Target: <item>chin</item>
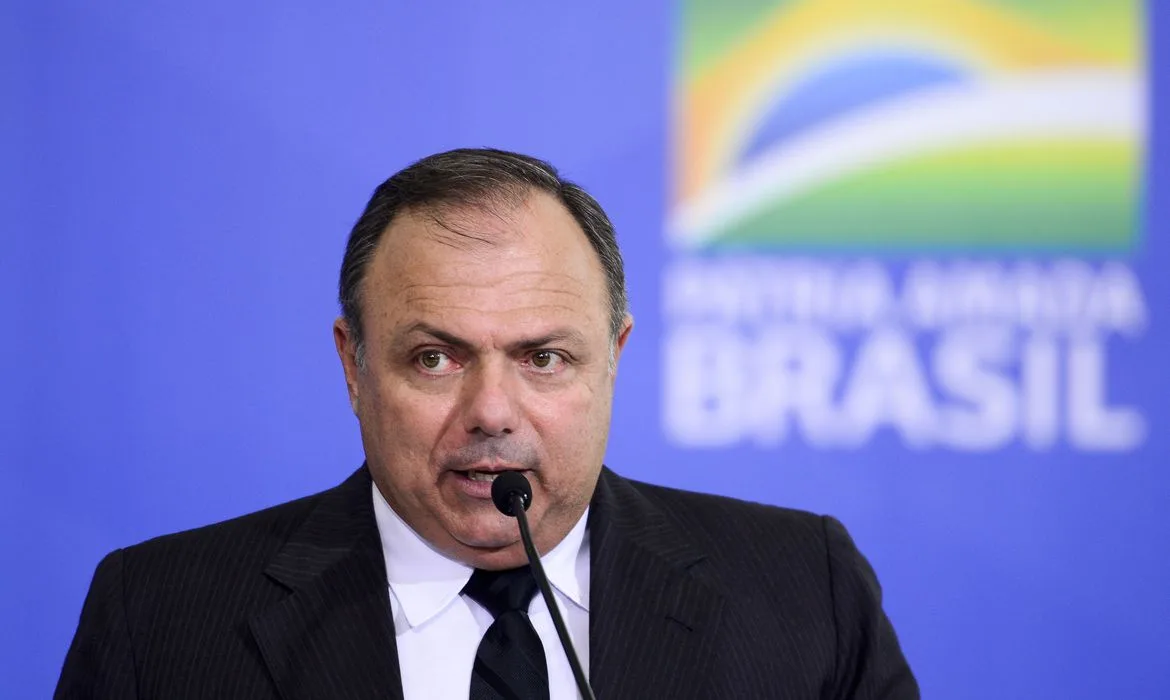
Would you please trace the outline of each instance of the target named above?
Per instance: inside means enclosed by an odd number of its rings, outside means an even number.
[[[496,518],[492,518],[493,522],[487,523],[475,523],[472,527],[464,528],[462,533],[455,538],[464,546],[479,550],[497,550],[509,547],[514,544],[520,545],[520,538],[518,525],[514,519],[508,518],[506,522],[501,522]]]
[[[471,550],[469,555],[461,559],[465,563],[476,568],[494,570],[516,568],[528,564],[527,556],[521,543],[517,542],[512,545],[499,548],[478,548]]]

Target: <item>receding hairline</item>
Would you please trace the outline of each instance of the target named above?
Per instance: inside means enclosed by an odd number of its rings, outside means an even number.
[[[392,247],[393,229],[409,218],[430,229],[427,233],[439,242],[461,250],[487,249],[516,242],[531,233],[523,232],[518,222],[524,209],[532,211],[538,199],[554,207],[561,220],[559,224],[570,228],[575,241],[580,244],[591,269],[598,274],[603,294],[608,304],[609,282],[604,265],[593,246],[588,234],[569,208],[555,195],[537,187],[532,187],[505,197],[488,194],[481,198],[465,198],[406,206],[399,210],[382,231],[374,256],[382,257],[383,252]],[[485,216],[498,220],[499,226],[481,226]],[[547,234],[551,227],[537,231],[536,236]]]
[[[371,311],[370,300],[388,302],[387,292],[406,306],[395,312],[396,320],[390,327],[382,326],[378,335],[380,342],[400,343],[408,336],[419,333],[428,334],[460,347],[471,347],[469,342],[458,338],[443,325],[417,316],[419,310],[410,311],[411,291],[431,283],[402,268],[394,268],[403,263],[393,260],[397,246],[403,245],[403,232],[407,238],[435,241],[436,237],[449,238],[436,231],[434,224],[441,226],[444,233],[452,233],[452,227],[436,222],[436,214],[466,209],[478,213],[484,213],[483,205],[448,202],[440,205],[433,203],[401,209],[384,231],[362,283],[361,302],[366,311]],[[564,308],[575,308],[580,302],[596,307],[597,319],[609,332],[611,346],[618,336],[610,328],[609,287],[605,269],[579,222],[558,198],[536,188],[518,206],[524,205],[543,195],[546,206],[554,207],[560,220],[554,228],[568,227],[555,235],[562,240],[572,240],[565,255],[538,253],[545,265],[523,272],[571,278],[577,290],[562,290],[573,295],[575,300]],[[454,264],[479,266],[475,248],[485,251],[545,237],[553,226],[525,229],[519,226],[505,226],[502,231],[494,231],[487,236],[469,235],[465,230],[451,234],[467,240],[467,244],[455,247],[472,249],[470,257],[458,256]],[[563,324],[548,329],[534,332],[527,338],[512,344],[537,347],[553,340],[570,341],[577,345],[588,345],[587,334],[580,328]],[[412,232],[393,231],[395,226],[401,227],[409,218],[416,227]],[[578,260],[565,270],[558,261],[567,256]],[[485,266],[495,264],[488,254],[484,259]],[[509,210],[516,210],[516,199],[508,203]],[[446,285],[451,278],[446,277],[434,283]],[[510,215],[495,211],[504,220]],[[372,283],[374,297],[368,295]],[[404,290],[406,297],[396,296]]]
[[[463,148],[429,156],[396,173],[378,186],[350,232],[342,262],[338,295],[343,317],[352,333],[359,358],[362,350],[362,300],[366,269],[381,247],[381,240],[407,206],[417,212],[449,212],[465,206],[498,211],[531,198],[532,193],[544,192],[566,210],[595,253],[604,275],[609,299],[611,333],[616,337],[630,317],[622,256],[616,240],[613,224],[597,200],[579,185],[562,177],[554,166],[534,157],[497,149]]]

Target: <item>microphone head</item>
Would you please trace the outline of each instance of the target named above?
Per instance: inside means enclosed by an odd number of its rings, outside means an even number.
[[[492,499],[497,509],[508,516],[515,517],[516,514],[513,509],[513,496],[518,495],[522,498],[523,509],[526,511],[531,503],[532,495],[531,485],[522,473],[516,471],[504,471],[493,480],[491,491]]]

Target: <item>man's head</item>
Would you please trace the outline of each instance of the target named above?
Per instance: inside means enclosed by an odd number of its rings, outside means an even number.
[[[534,496],[529,515],[538,547],[543,553],[560,541],[584,511],[597,481],[608,433],[617,360],[632,325],[627,309],[622,261],[609,219],[593,198],[540,160],[496,150],[458,150],[431,156],[394,175],[377,189],[351,234],[340,276],[341,315],[333,329],[372,475],[382,494],[404,520],[441,552],[476,566],[501,569],[525,561],[514,520],[496,512],[490,498],[490,472],[520,468],[532,483]]]

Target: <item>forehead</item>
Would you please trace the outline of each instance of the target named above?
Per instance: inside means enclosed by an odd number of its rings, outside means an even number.
[[[383,236],[365,279],[364,310],[368,323],[385,331],[422,321],[433,322],[438,315],[448,324],[468,326],[471,333],[498,333],[502,324],[525,332],[543,324],[606,325],[608,311],[607,288],[600,260],[577,222],[562,204],[546,193],[534,193],[522,201],[408,211],[397,216]]]

